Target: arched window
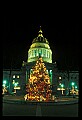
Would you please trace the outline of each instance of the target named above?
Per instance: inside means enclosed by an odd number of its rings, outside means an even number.
[[[38,57],[38,49],[36,50],[37,52],[36,53]]]
[[[42,50],[42,54],[41,54],[43,58],[44,54],[43,53],[43,49],[40,50]]]
[[[49,59],[50,57],[50,51],[49,53]]]
[[[37,50],[40,52],[38,52],[41,56],[42,54],[42,49]]]
[[[35,57],[34,53],[34,49],[33,52],[33,57]]]
[[[48,50],[48,58],[50,58],[50,52]]]
[[[30,57],[30,53],[28,51],[28,59]]]
[[[46,50],[44,48],[44,57],[46,57]]]
[[[32,51],[32,58],[33,56],[33,49]]]
[[[48,56],[48,50],[47,52],[47,58]]]
[[[36,50],[34,50],[34,53],[36,57]]]

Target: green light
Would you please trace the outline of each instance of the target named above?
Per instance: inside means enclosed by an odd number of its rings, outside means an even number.
[[[73,82],[71,83],[72,87],[75,83]]]
[[[61,83],[58,84],[61,85]]]
[[[61,83],[61,87],[64,87],[63,83],[62,85]]]
[[[3,84],[3,87],[5,87],[5,84]]]
[[[16,86],[17,86],[18,83],[13,84]]]
[[[4,79],[3,84],[6,84],[6,80],[5,81]]]
[[[50,70],[50,73],[52,73],[52,70]]]
[[[74,87],[77,89],[77,86]]]

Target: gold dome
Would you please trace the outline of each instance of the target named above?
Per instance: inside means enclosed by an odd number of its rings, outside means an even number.
[[[37,60],[40,54],[41,56],[42,57],[44,62],[52,63],[52,52],[50,48],[49,43],[46,38],[44,38],[42,33],[43,33],[41,29],[41,25],[40,28],[40,29],[38,33],[39,33],[37,37],[34,39],[33,38],[32,45],[31,44],[30,49],[28,51],[28,58],[27,62],[33,62]]]

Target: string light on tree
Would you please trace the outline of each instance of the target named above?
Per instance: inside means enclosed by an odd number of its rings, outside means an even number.
[[[50,79],[44,63],[43,62],[42,58],[39,54],[39,57],[37,61],[36,62],[35,66],[32,67],[32,71],[34,71],[30,73],[30,77],[29,82],[28,84],[27,82],[26,91],[27,92],[25,100],[28,99],[26,100],[35,101],[50,101],[52,96],[50,95],[52,95],[52,91],[50,87]]]

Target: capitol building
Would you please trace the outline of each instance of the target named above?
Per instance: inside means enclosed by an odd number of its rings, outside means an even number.
[[[40,29],[38,33],[37,37],[32,40],[32,44],[29,46],[28,55],[27,61],[23,61],[21,68],[22,69],[13,69],[12,71],[9,69],[3,70],[3,85],[2,83],[3,88],[6,87],[6,89],[7,89],[9,93],[16,92],[16,94],[25,94],[26,90],[25,92],[26,88],[25,90],[26,84],[27,84],[30,77],[30,73],[32,72],[32,68],[35,64],[38,59],[39,55],[41,56],[45,65],[50,78],[50,82],[52,90],[54,94],[66,95],[70,92],[68,91],[74,89],[75,91],[79,91],[79,71],[66,71],[58,70],[58,68],[56,62],[53,63],[52,58],[52,52],[53,52],[50,47],[49,44],[48,39],[43,36],[43,32],[40,26]]]

